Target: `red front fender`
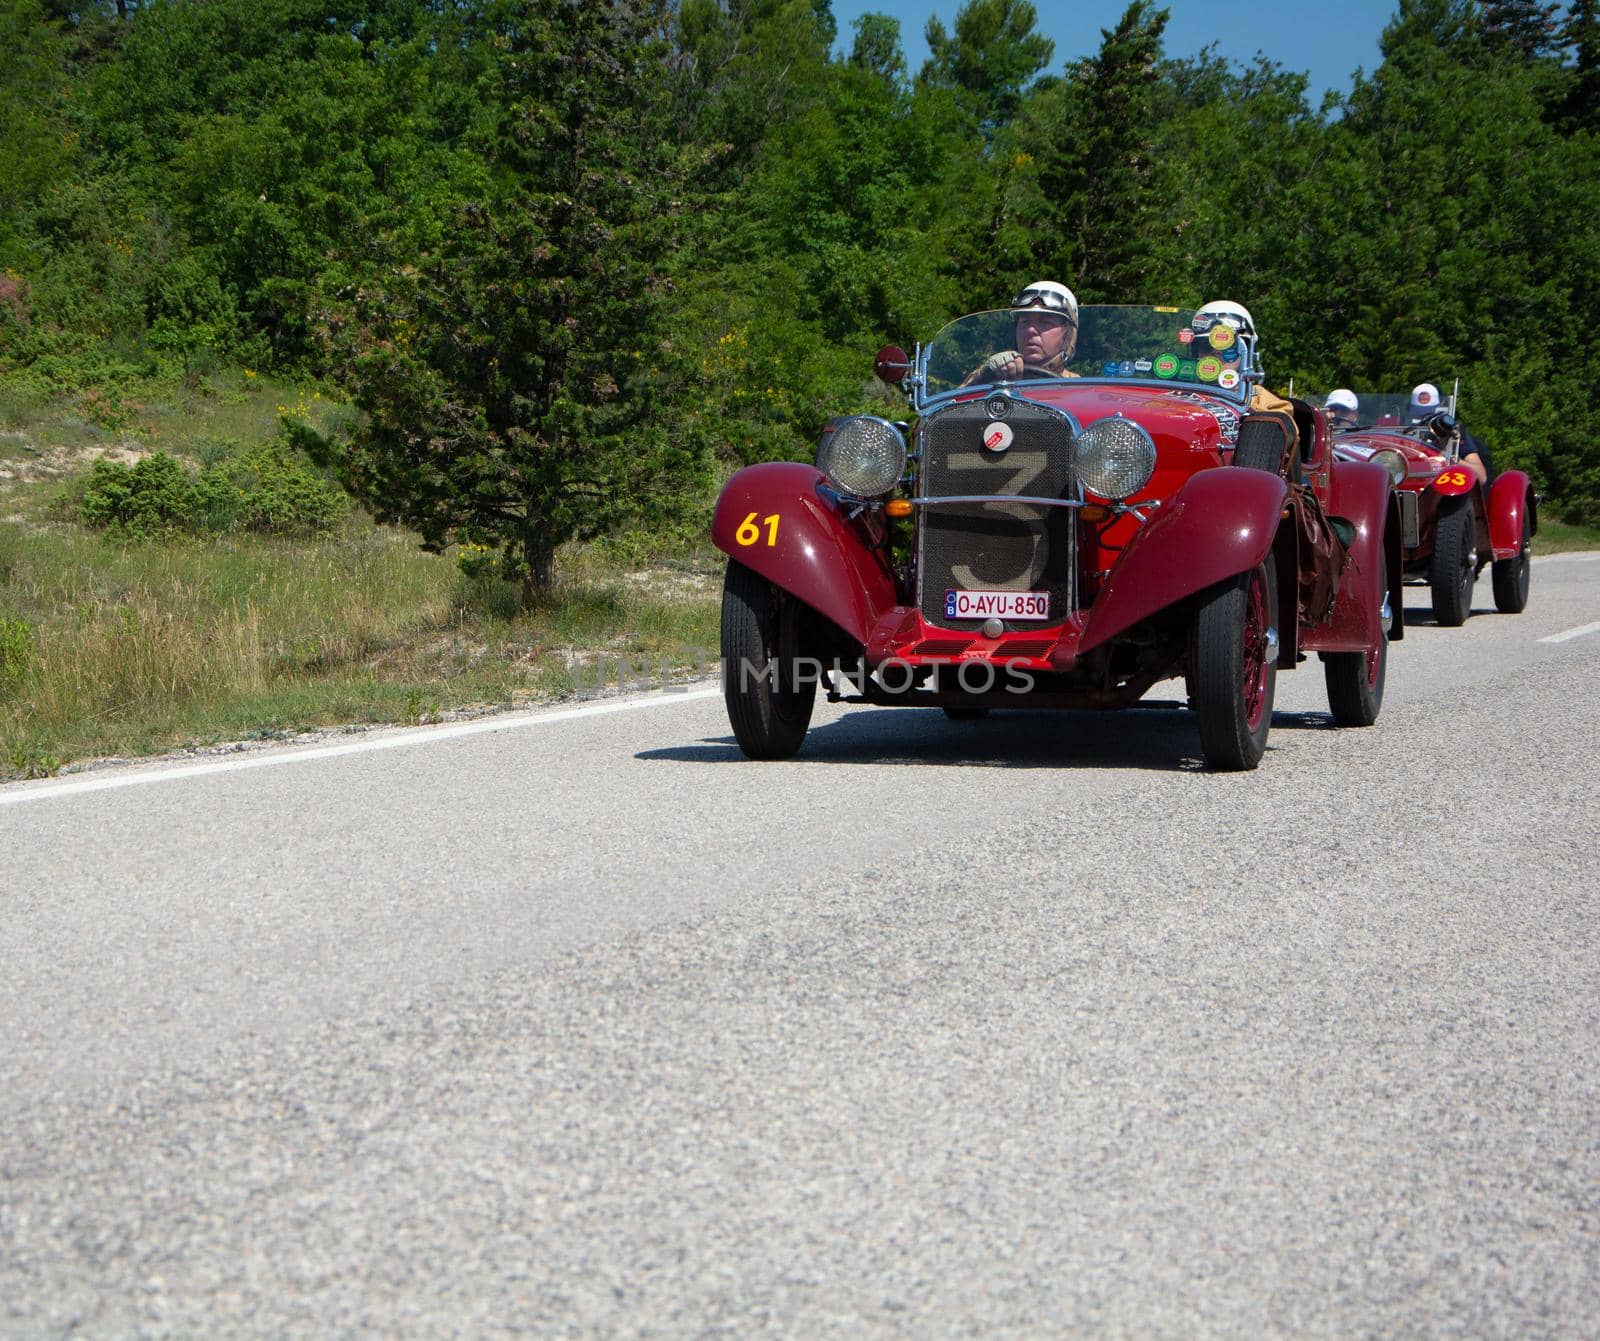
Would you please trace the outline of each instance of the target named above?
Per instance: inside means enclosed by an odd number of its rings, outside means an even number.
[[[1509,470],[1497,476],[1487,491],[1486,507],[1493,558],[1497,560],[1512,558],[1518,554],[1526,538],[1536,532],[1536,521],[1531,484],[1525,473],[1517,470]]]
[[[1266,471],[1221,466],[1196,473],[1134,538],[1104,585],[1089,614],[1080,643],[1080,652],[1105,642],[1150,615],[1217,582],[1249,570],[1261,563],[1273,544],[1288,488],[1281,478]]]
[[[804,602],[864,645],[872,625],[896,604],[894,577],[881,550],[871,545],[859,527],[817,491],[822,474],[810,465],[777,462],[750,466],[736,473],[724,488],[716,507],[711,537],[717,548]]]
[[[1349,523],[1353,533],[1347,548],[1347,563],[1330,616],[1321,624],[1307,630],[1301,640],[1302,650],[1330,652],[1368,651],[1378,646],[1383,637],[1382,604],[1387,590],[1392,620],[1390,641],[1403,638],[1403,607],[1400,584],[1399,517],[1389,476],[1381,466],[1362,461],[1338,461],[1334,474],[1328,513]]]

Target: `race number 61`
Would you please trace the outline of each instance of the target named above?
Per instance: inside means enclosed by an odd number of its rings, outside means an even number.
[[[757,513],[751,511],[736,529],[734,538],[741,547],[755,546],[762,539],[762,527],[766,532],[766,547],[776,547],[780,517],[776,513],[760,519],[760,525],[757,524]]]

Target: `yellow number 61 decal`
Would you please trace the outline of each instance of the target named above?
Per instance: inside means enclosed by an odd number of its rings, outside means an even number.
[[[735,540],[740,546],[747,547],[757,544],[761,538],[761,528],[757,523],[757,514],[751,511],[735,530]],[[777,539],[780,518],[778,514],[773,514],[761,519],[761,525],[765,525],[767,533],[766,542],[767,547],[775,547]]]

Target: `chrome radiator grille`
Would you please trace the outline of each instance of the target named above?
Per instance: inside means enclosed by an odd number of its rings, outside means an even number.
[[[949,590],[1048,591],[1051,623],[1072,609],[1075,593],[1076,518],[1073,509],[1022,503],[989,502],[923,506],[920,510],[918,548],[918,604],[924,618],[939,627],[964,630],[982,627],[979,619],[946,619],[945,595]],[[1053,499],[1076,497],[1071,423],[1057,411],[1024,401],[1008,401],[1005,417],[996,419],[981,400],[946,407],[923,419],[918,494],[925,498],[977,495],[1024,496]],[[1011,430],[1012,440],[1004,451],[992,451],[983,446],[986,431],[998,421]],[[1038,626],[1034,621],[1006,621],[1008,632]]]

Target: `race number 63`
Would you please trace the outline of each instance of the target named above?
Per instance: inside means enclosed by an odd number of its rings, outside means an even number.
[[[760,519],[760,525],[757,524],[757,513],[751,511],[735,530],[735,540],[741,547],[749,547],[757,544],[761,539],[763,526],[766,530],[766,547],[776,547],[780,517],[776,513]]]
[[[1475,481],[1475,476],[1470,472],[1463,469],[1451,469],[1443,472],[1434,479],[1433,486],[1437,491],[1448,496],[1463,494],[1469,490]]]

